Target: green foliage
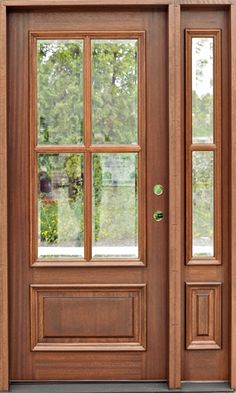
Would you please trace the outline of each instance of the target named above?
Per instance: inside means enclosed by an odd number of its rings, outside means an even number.
[[[199,138],[203,137],[203,139],[212,135],[213,125],[213,99],[212,95],[208,93],[203,96],[199,97],[199,95],[195,92],[197,91],[193,91],[192,96],[192,106],[193,110],[192,123],[193,137]]]
[[[93,127],[93,138],[96,143],[111,143],[115,144],[124,143],[132,143],[137,142],[137,44],[136,40],[105,40],[107,41],[98,40],[93,42],[92,47],[92,73],[93,77],[92,96],[92,101],[93,109],[92,113]]]
[[[193,152],[193,169],[192,180],[193,202],[193,237],[196,239],[205,239],[203,238],[213,239],[213,213],[214,209],[213,202],[214,198],[213,193],[213,152]]]
[[[40,238],[41,242],[58,244],[59,245],[73,245],[79,246],[83,244],[84,222],[84,212],[83,201],[84,197],[83,190],[83,178],[84,168],[83,155],[79,154],[39,154],[39,161],[40,191],[39,200],[40,222]]]
[[[127,144],[137,142],[137,42],[133,40],[94,40],[92,44],[92,112],[93,143],[102,143]],[[83,142],[83,53],[82,40],[59,41],[38,41],[38,86],[39,142],[43,144],[78,144]],[[84,229],[84,212],[83,208],[84,196],[84,166],[82,154],[47,155],[42,153],[39,157],[39,170],[41,182],[48,180],[48,188],[40,193],[39,203],[40,209],[40,237],[42,242],[73,245],[82,245]],[[131,244],[137,232],[137,168],[130,172],[129,182],[121,186],[123,173],[128,171],[131,160],[123,158],[123,167],[119,169],[117,186],[112,179],[117,170],[116,166],[110,168],[105,166],[101,154],[93,154],[93,161],[93,226],[95,242]],[[195,158],[193,172],[193,202],[196,212],[193,217],[194,237],[198,239],[213,236],[213,193],[212,163],[209,159],[209,151]],[[193,134],[204,139],[212,133],[212,92],[200,93],[194,90],[192,95],[193,115]],[[208,59],[198,61],[196,75],[198,82],[202,83],[204,73],[207,69]],[[204,46],[204,41],[199,40],[196,52],[200,53]],[[47,198],[51,203],[46,202]]]
[[[82,41],[62,41],[50,40],[52,41],[38,41],[38,113],[39,133],[38,137],[41,144],[64,144],[81,143],[83,139],[83,50]]]
[[[57,227],[58,221],[57,222],[58,212],[58,206],[56,202],[55,201],[51,201],[47,202],[41,199],[39,201],[40,221],[41,225],[40,226],[40,239],[42,242],[46,242],[48,244],[52,243],[56,244],[58,237],[58,225]]]

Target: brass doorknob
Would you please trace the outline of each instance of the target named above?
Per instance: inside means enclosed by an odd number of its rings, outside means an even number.
[[[162,195],[164,190],[164,189],[163,185],[159,184],[155,184],[153,187],[153,193],[158,196]]]

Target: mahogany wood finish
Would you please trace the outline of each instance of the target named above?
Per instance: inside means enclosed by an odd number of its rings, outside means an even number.
[[[31,350],[36,351],[126,351],[142,351],[146,349],[146,288],[144,284],[134,285],[125,285],[119,284],[116,285],[31,285]]]
[[[114,6],[113,11],[119,6],[127,11],[126,6],[154,7],[160,5],[168,5],[169,23],[169,130],[170,135],[169,148],[170,163],[169,168],[170,189],[172,193],[169,205],[170,236],[169,241],[169,340],[168,380],[169,386],[173,388],[180,387],[181,380],[208,379],[226,380],[230,378],[232,387],[236,388],[236,277],[235,269],[236,247],[236,213],[234,200],[236,172],[236,119],[236,34],[235,21],[236,17],[235,0],[89,0],[7,0],[0,0],[0,7],[0,84],[1,90],[0,105],[0,186],[1,190],[0,253],[0,279],[1,283],[0,302],[0,389],[8,390],[8,301],[10,305],[12,327],[10,337],[11,348],[10,355],[11,374],[13,369],[20,375],[20,367],[32,374],[35,379],[42,379],[46,372],[49,378],[54,376],[50,369],[50,361],[59,369],[65,360],[58,352],[46,361],[40,355],[34,363],[28,361],[26,354],[22,349],[25,345],[30,348],[29,340],[23,330],[20,348],[14,352],[13,348],[20,333],[13,323],[21,316],[21,327],[29,304],[29,291],[25,289],[19,277],[23,277],[29,281],[44,285],[51,284],[49,277],[51,273],[59,286],[65,284],[65,269],[52,269],[53,262],[47,262],[47,269],[27,269],[24,260],[29,261],[29,253],[25,246],[29,239],[29,231],[27,211],[29,207],[28,196],[20,190],[18,202],[13,194],[23,186],[29,187],[28,180],[24,178],[21,185],[18,175],[28,169],[28,141],[19,147],[21,139],[17,133],[17,124],[26,132],[28,100],[25,89],[27,85],[27,47],[21,43],[17,48],[16,39],[28,40],[25,30],[37,20],[37,13],[32,19],[30,12],[14,14],[14,9],[24,11],[36,6],[40,11],[48,9],[55,12],[55,25],[59,12],[59,7],[70,7],[70,11],[86,6],[99,11],[98,6]],[[184,32],[185,28],[222,29],[223,33],[222,38],[222,120],[224,135],[222,150],[223,179],[222,187],[224,191],[222,198],[223,211],[222,220],[222,266],[183,266],[185,259],[183,248],[184,234],[183,219],[180,208],[183,202],[183,165],[183,128],[180,123],[184,116]],[[180,359],[181,336],[185,337],[185,313],[180,310],[185,305],[184,288],[185,283],[206,282],[223,283],[222,300],[222,350],[213,350],[183,351],[181,364]],[[135,359],[133,353],[123,352],[120,356],[103,353],[103,365],[107,375],[102,369],[98,377],[111,378],[120,378],[122,369],[122,378],[139,379],[141,369],[143,377],[146,372],[143,359]],[[8,144],[10,156],[17,162],[15,172],[11,161],[8,169],[9,189],[9,204],[14,210],[9,209],[10,259],[7,258],[7,217],[3,213],[7,211],[6,184],[7,167],[6,162],[6,33],[7,11],[12,25],[8,32],[12,47],[9,56],[9,76],[19,76],[16,86],[9,80],[8,93],[12,100],[10,108],[14,116],[9,115],[8,124],[10,130],[14,132]],[[101,261],[99,268],[88,271],[87,266],[80,270],[80,274],[75,274],[75,269],[68,268],[68,274],[74,274],[70,284],[85,283],[98,283],[98,271],[106,282],[116,270],[116,283],[124,284],[124,273],[131,269],[132,279],[137,278],[137,283],[144,283],[144,268],[125,268],[121,264],[119,269],[104,269]],[[88,353],[83,353],[82,370],[88,379],[92,378],[99,355],[95,358]],[[153,299],[157,298],[159,293],[156,288],[152,294],[151,309],[167,323],[164,301],[157,308]],[[15,267],[19,273],[18,279],[9,275],[10,297],[7,290],[7,272],[12,256],[15,256]],[[166,279],[159,279],[165,269],[163,264],[159,267],[155,281],[149,274],[153,286],[166,287]],[[64,366],[69,379],[75,378],[78,369],[72,362]],[[156,158],[162,160],[166,154],[161,149],[149,156],[152,162],[147,169],[151,169]],[[158,350],[166,352],[167,344],[161,328]],[[148,333],[154,333],[149,344],[155,348],[157,339],[154,335],[155,329],[147,324]],[[231,113],[231,146],[229,150],[228,117]],[[150,365],[152,377],[155,373],[153,368],[157,358],[157,350]],[[157,107],[161,107],[158,93],[152,111],[157,112]],[[147,73],[157,74],[155,65],[147,68]],[[152,199],[148,197],[149,212],[154,206]],[[19,228],[19,214],[23,215],[24,224]],[[16,288],[17,298],[13,301],[12,294],[14,284]],[[231,88],[228,92],[229,70],[231,68]],[[111,372],[109,367],[112,361],[116,361],[116,367]],[[153,145],[157,146],[161,142],[154,136]],[[161,251],[149,252],[154,259]],[[229,245],[229,213],[231,217],[230,227],[231,241]],[[15,235],[21,231],[23,243]],[[231,166],[230,177],[228,172],[229,158],[231,158]],[[167,67],[166,57],[159,62]],[[229,309],[231,313],[231,327],[229,332]],[[10,220],[18,229],[11,230]],[[29,332],[29,321],[25,320],[27,332]],[[231,60],[229,65],[229,44],[231,48]],[[182,262],[182,284],[179,276]],[[182,42],[182,51],[179,50],[180,38]],[[182,74],[182,84],[180,84],[180,69]],[[106,23],[106,30],[113,25]],[[227,29],[231,19],[231,31]],[[231,355],[229,360],[229,346],[231,346]],[[22,18],[21,23],[17,22],[18,17]],[[62,27],[69,23],[64,20]],[[124,265],[128,267],[128,262],[124,260]],[[130,281],[126,278],[126,283],[130,286]],[[150,185],[155,179],[151,176]],[[183,23],[180,30],[180,18]],[[182,286],[182,298],[179,297]],[[154,33],[151,40],[155,42]],[[33,367],[38,369],[34,374]],[[148,234],[154,230],[152,226]],[[230,276],[227,270],[230,266]],[[162,112],[164,119],[166,114]]]
[[[235,202],[236,188],[236,26],[235,22],[236,18],[236,5],[235,3],[231,6],[230,13],[231,53],[230,75],[231,77],[231,88],[230,92],[231,104],[230,120],[231,130],[231,151],[230,174],[230,209],[231,217],[230,226],[231,242],[230,246],[231,266],[231,298],[230,311],[231,315],[230,336],[231,343],[230,370],[230,374],[231,386],[236,390],[236,206]]]
[[[195,283],[186,283],[186,348],[195,350],[202,349],[221,349],[221,337],[222,333],[221,328],[221,283]]]
[[[216,242],[221,238],[221,265],[217,264],[212,265],[213,261],[208,261],[207,265],[201,265],[200,260],[195,259],[196,264],[183,265],[182,281],[183,285],[182,300],[185,304],[186,312],[183,316],[182,334],[186,336],[186,346],[183,350],[182,361],[182,380],[226,380],[230,379],[229,372],[229,276],[229,205],[229,109],[229,76],[228,72],[229,62],[229,34],[228,30],[229,16],[227,9],[213,8],[191,8],[187,7],[182,9],[182,21],[181,25],[182,43],[182,58],[185,59],[185,31],[204,31],[213,32],[221,31],[221,54],[215,52],[216,59],[215,63],[218,67],[218,76],[222,80],[221,91],[221,97],[215,98],[215,103],[221,111],[221,121],[217,123],[217,130],[222,127],[222,139],[218,134],[218,141],[211,147],[216,153],[220,142],[221,144],[221,165],[216,176],[222,173],[221,188],[217,184],[217,198],[221,198],[221,203],[219,207],[223,211],[220,228],[220,234]],[[221,296],[218,289],[212,296],[209,291],[208,303],[201,298],[199,305],[202,314],[197,321],[192,320],[196,310],[196,302],[188,296],[190,288],[185,295],[184,286],[188,283],[187,288],[197,285],[197,292],[202,293],[211,284],[212,288],[221,286]],[[209,319],[209,328],[215,327],[214,338],[205,336],[206,341],[214,341],[204,349],[205,343],[201,343],[201,337],[195,333],[198,322],[202,330],[206,329],[206,309],[209,308],[208,319],[212,314],[210,310],[214,302],[221,316],[221,321],[217,320],[219,316]],[[186,110],[190,109],[186,101]],[[220,85],[216,90],[219,95]],[[203,349],[196,349],[199,344]],[[186,133],[189,130],[186,123]],[[184,94],[181,100],[185,101]],[[221,77],[219,73],[221,67]],[[182,87],[184,93],[184,83]],[[185,170],[190,171],[189,167]]]
[[[0,203],[1,214],[0,227],[0,349],[0,389],[8,389],[9,377],[8,337],[8,258],[7,243],[8,239],[7,228],[8,221],[7,216],[7,147],[7,115],[6,78],[7,74],[6,55],[6,42],[7,38],[6,33],[6,9],[0,2],[0,85],[0,165],[0,188],[1,192]]]
[[[180,29],[180,5],[171,4],[169,8],[168,34],[169,38],[169,131],[169,299],[169,352],[168,379],[170,388],[180,388],[181,384],[181,348],[182,344],[181,325],[181,317],[182,313],[181,306],[181,270],[183,246],[183,197],[182,170],[183,172],[182,151],[183,145],[181,136],[182,132],[181,123],[181,52]]]
[[[8,37],[9,57],[9,82],[8,87],[9,113],[8,123],[9,127],[8,146],[10,156],[14,156],[14,160],[9,160],[9,201],[11,208],[9,212],[9,232],[14,240],[14,246],[9,247],[10,277],[10,310],[11,315],[10,344],[10,380],[38,380],[125,379],[130,380],[167,379],[168,335],[167,325],[168,271],[168,85],[168,69],[167,10],[162,8],[155,10],[124,9],[99,11],[99,19],[95,10],[35,10],[31,12],[19,10],[9,12],[9,33]],[[139,126],[142,161],[139,171],[143,179],[144,189],[140,196],[143,214],[147,215],[147,241],[144,227],[139,238],[146,257],[146,266],[142,263],[145,259],[116,261],[101,261],[91,260],[85,264],[82,260],[78,266],[64,260],[61,265],[51,261],[47,262],[39,261],[30,267],[30,232],[29,219],[30,215],[29,202],[31,195],[29,170],[32,157],[29,156],[30,151],[34,153],[32,143],[29,139],[35,114],[31,111],[29,127],[29,108],[35,106],[35,88],[30,90],[31,100],[28,95],[31,79],[28,65],[33,61],[28,44],[29,31],[37,32],[42,31],[65,32],[66,36],[79,29],[83,32],[88,31],[96,36],[96,32],[111,32],[118,37],[121,30],[127,36],[138,31],[141,36],[145,30],[146,42],[146,55],[141,48],[142,63],[139,82],[142,88],[145,81],[147,88],[147,95],[144,88],[140,90],[139,102],[140,108]],[[63,322],[56,332],[53,324],[60,313],[77,325],[80,312],[75,317],[73,309],[81,307],[81,313],[85,312],[84,306],[79,306],[78,291],[70,302],[65,294],[54,293],[53,299],[44,299],[45,312],[42,311],[42,296],[37,304],[35,290],[33,295],[31,315],[29,311],[30,301],[30,288],[43,287],[48,294],[49,285],[54,285],[58,288],[73,286],[91,285],[90,292],[91,298],[96,298],[96,287],[109,286],[110,293],[106,295],[104,306],[104,320],[98,320],[96,328],[104,331],[104,337],[96,337],[95,328],[88,326],[88,332],[94,333],[94,337],[80,337],[68,337],[69,321]],[[117,306],[117,293],[123,284],[126,288],[129,299],[123,309],[127,315]],[[91,323],[102,308],[101,301],[92,299],[89,307],[94,307],[94,314],[86,315],[83,320]],[[163,210],[166,219],[158,223],[151,218],[157,208]],[[128,290],[131,286],[147,288],[147,299],[142,294],[132,297],[133,289]],[[163,196],[158,197],[152,192],[155,183],[161,183],[166,191]],[[92,341],[98,343],[99,350],[83,350]],[[90,122],[91,110],[88,105],[85,109],[87,118],[87,129],[91,128]],[[91,152],[88,148],[90,141],[87,135],[85,139],[85,153],[89,157]],[[126,325],[131,323],[130,308],[132,306],[133,330],[132,335]],[[61,340],[65,350],[59,350],[55,343]],[[116,322],[111,321],[107,313],[110,309]],[[122,329],[125,333],[123,337],[115,337]],[[91,78],[88,74],[85,85],[89,86]],[[91,194],[87,193],[86,200],[91,204]],[[31,332],[35,350],[31,351]],[[91,179],[87,173],[87,189]],[[117,151],[118,147],[114,145],[110,151]],[[54,336],[45,338],[45,332]],[[82,349],[81,340],[87,341]],[[85,62],[88,66],[89,60],[86,56]],[[145,321],[147,317],[147,325],[145,333]],[[87,244],[92,241],[87,237]],[[87,89],[87,100],[90,94]],[[44,334],[42,328],[44,322]]]

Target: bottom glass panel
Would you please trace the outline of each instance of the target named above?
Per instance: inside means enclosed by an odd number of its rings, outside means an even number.
[[[194,151],[192,154],[192,253],[193,257],[214,257],[214,153],[211,151]]]
[[[137,153],[102,153],[93,155],[93,248],[92,253],[93,257],[103,258],[138,258],[138,217],[137,176]]]
[[[78,257],[82,258],[84,255],[84,201],[83,188],[84,166],[84,159],[82,154],[40,154],[38,157],[38,258],[59,258]]]

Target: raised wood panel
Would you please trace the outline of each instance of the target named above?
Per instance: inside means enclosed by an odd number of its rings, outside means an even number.
[[[191,350],[204,349],[221,349],[221,283],[186,283],[186,348]]]
[[[31,285],[31,347],[33,351],[76,351],[97,350],[101,351],[112,350],[129,350],[139,351],[145,350],[146,322],[145,284],[126,286],[119,285]]]

